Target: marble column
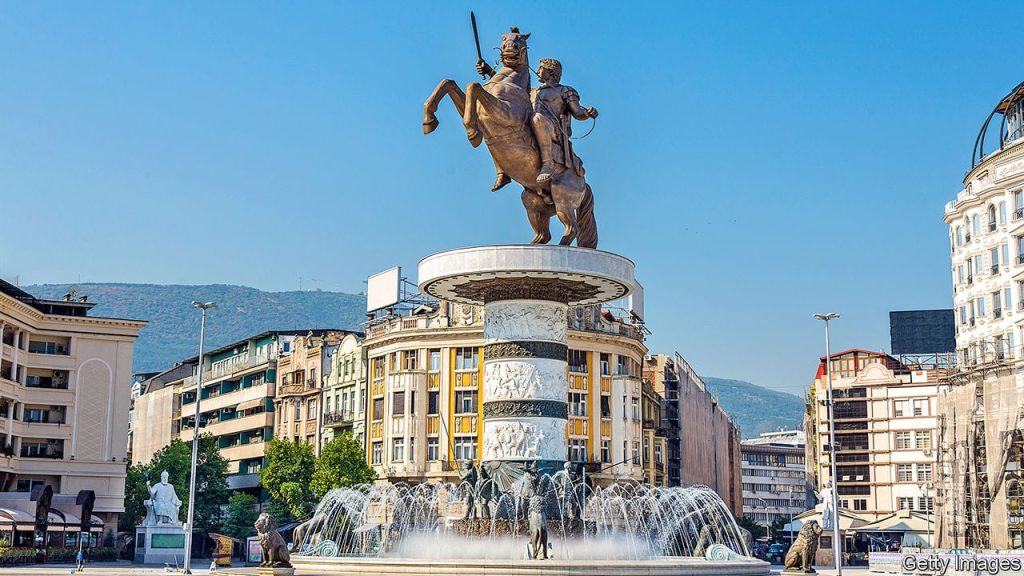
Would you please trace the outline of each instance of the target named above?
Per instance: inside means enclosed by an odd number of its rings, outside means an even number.
[[[567,305],[561,302],[542,300],[510,299],[485,303],[484,334],[483,461],[529,462],[550,463],[560,466],[567,456],[566,434],[567,412]]]

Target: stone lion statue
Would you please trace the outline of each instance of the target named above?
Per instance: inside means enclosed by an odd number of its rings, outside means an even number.
[[[290,568],[290,553],[284,540],[278,531],[278,526],[272,517],[265,512],[260,514],[254,525],[262,551],[262,561],[259,567]]]
[[[806,573],[814,573],[813,565],[815,555],[819,545],[819,537],[822,532],[822,526],[815,520],[811,520],[803,524],[795,541],[789,550],[785,558],[784,565],[786,571],[796,571]]]

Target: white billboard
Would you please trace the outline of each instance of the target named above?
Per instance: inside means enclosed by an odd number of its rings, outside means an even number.
[[[367,312],[373,312],[393,305],[399,302],[400,296],[401,267],[395,267],[385,271],[369,276],[367,283]]]

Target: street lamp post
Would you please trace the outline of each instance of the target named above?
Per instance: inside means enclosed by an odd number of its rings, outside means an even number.
[[[829,438],[830,473],[832,486],[832,507],[834,511],[833,524],[833,553],[836,576],[842,576],[842,541],[840,536],[839,519],[839,506],[836,464],[836,450],[834,418],[833,383],[831,365],[830,342],[829,322],[840,317],[838,313],[829,313],[825,314],[815,314],[814,318],[825,322],[825,340],[826,356],[825,363],[827,378],[827,398],[826,402]]]
[[[768,507],[768,502],[763,498],[757,498],[763,505],[765,512],[766,545],[770,544],[771,540],[770,529],[770,521]]]
[[[192,305],[201,312],[201,326],[199,344],[196,394],[190,474],[190,482],[188,500],[189,505],[185,530],[185,545],[183,574],[191,574],[190,570],[192,546],[192,528],[194,519],[198,449],[199,445],[200,407],[202,388],[204,341],[205,337],[205,327],[207,311],[216,307],[214,302],[201,303],[197,301],[192,301]]]

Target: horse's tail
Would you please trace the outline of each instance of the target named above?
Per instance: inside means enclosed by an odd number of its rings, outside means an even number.
[[[590,185],[586,183],[586,190],[585,195],[577,211],[577,234],[576,243],[578,247],[589,248],[597,248],[598,236],[596,220],[594,214],[594,198]]]

